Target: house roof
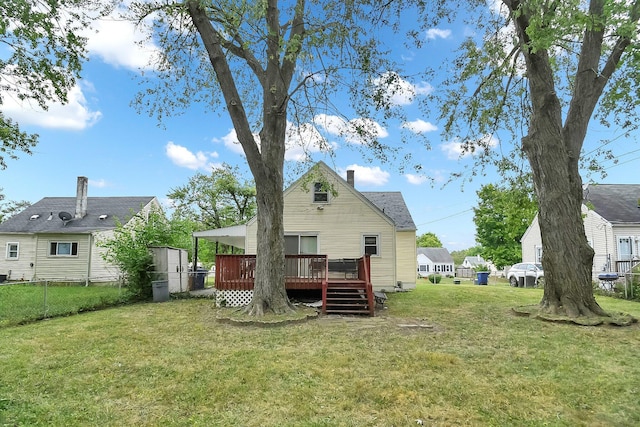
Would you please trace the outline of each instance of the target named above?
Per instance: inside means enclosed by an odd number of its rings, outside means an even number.
[[[375,205],[379,209],[394,221],[398,230],[416,230],[416,226],[413,220],[402,195],[400,192],[359,192]]]
[[[640,184],[597,184],[587,186],[584,191],[584,203],[602,217],[611,223],[622,224],[640,224]]]
[[[0,233],[89,233],[95,231],[112,229],[116,227],[116,220],[126,222],[154,199],[153,195],[143,197],[87,197],[87,213],[83,218],[64,221],[59,217],[59,212],[68,212],[73,217],[76,207],[76,197],[46,197],[0,224]],[[104,220],[99,218],[105,214]]]
[[[431,248],[421,247],[417,249],[417,254],[421,254],[426,256],[430,260],[435,263],[453,263],[454,261],[448,250],[445,248]]]
[[[464,260],[468,262],[471,266],[475,266],[482,265],[486,264],[486,261],[480,256],[466,256]]]

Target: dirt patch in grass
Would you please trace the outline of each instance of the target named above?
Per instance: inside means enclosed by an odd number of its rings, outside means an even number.
[[[318,318],[319,314],[316,309],[304,306],[296,307],[295,312],[281,315],[267,313],[263,316],[259,317],[247,315],[244,311],[244,307],[238,308],[223,308],[219,309],[216,318],[217,322],[240,326],[274,327],[287,325],[304,322]]]

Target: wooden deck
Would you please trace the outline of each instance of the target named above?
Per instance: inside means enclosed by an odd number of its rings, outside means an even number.
[[[356,259],[330,259],[325,255],[285,255],[285,286],[287,290],[322,290],[323,312],[327,313],[327,295],[331,301],[332,290],[349,288],[356,290],[361,290],[365,300],[363,306],[367,314],[373,315],[374,305],[373,291],[370,279],[370,257],[366,256]],[[226,255],[218,254],[216,259],[215,287],[219,290],[252,290],[254,286],[256,255]],[[341,309],[337,303],[330,307],[330,311],[355,313],[357,311],[345,308]],[[364,312],[361,308],[358,312]]]

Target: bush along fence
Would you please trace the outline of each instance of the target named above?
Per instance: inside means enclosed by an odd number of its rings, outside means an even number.
[[[117,283],[86,285],[86,282],[71,282],[37,281],[35,282],[23,282],[3,283],[0,287],[0,327],[11,326],[22,324],[53,317],[70,315],[117,305],[125,302],[127,296],[126,289]]]

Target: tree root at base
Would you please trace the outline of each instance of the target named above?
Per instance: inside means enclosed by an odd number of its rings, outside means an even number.
[[[638,320],[634,317],[625,313],[609,313],[605,316],[598,315],[588,316],[569,316],[561,310],[552,313],[541,308],[540,305],[530,305],[528,306],[521,306],[512,308],[513,313],[518,316],[528,317],[542,320],[552,322],[575,324],[583,326],[597,326],[602,325],[629,326]]]

